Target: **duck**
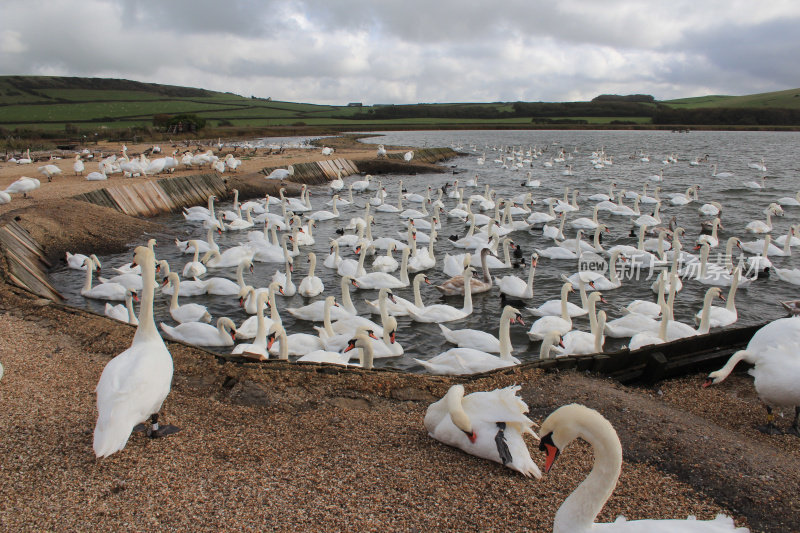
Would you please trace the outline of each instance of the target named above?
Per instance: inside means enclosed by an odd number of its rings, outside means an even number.
[[[461,319],[472,314],[473,309],[472,302],[472,291],[464,291],[464,300],[463,307],[459,309],[449,305],[441,304],[429,305],[418,311],[409,308],[408,314],[414,321],[431,323],[432,322],[441,323]],[[470,282],[475,270],[472,266],[467,266],[463,273],[464,285],[466,286]]]
[[[93,450],[97,458],[104,458],[124,449],[131,433],[138,424],[148,418],[150,424],[146,431],[149,437],[164,437],[179,431],[177,427],[168,425],[159,425],[159,412],[170,391],[173,372],[173,359],[156,328],[153,316],[153,306],[155,286],[155,257],[148,248],[139,246],[135,249],[134,263],[141,265],[144,282],[139,321],[131,346],[108,362],[104,368],[96,387],[98,416],[93,435]]]
[[[114,305],[110,303],[105,303],[104,314],[107,316],[116,320],[133,325],[138,325],[138,320],[133,307],[133,301],[139,301],[136,291],[129,289],[127,292],[125,299],[125,304],[120,304]]]
[[[317,276],[315,276],[316,260],[316,256],[313,252],[309,252],[308,255],[309,270],[307,275],[302,280],[296,292],[305,297],[312,297],[316,296],[324,291],[324,285],[321,279]]]
[[[172,294],[169,309],[170,315],[177,323],[200,322],[211,322],[211,317],[206,306],[200,304],[194,303],[179,305],[178,300],[180,289],[180,280],[177,273],[171,272],[169,275],[169,279],[175,289]]]
[[[517,309],[507,304],[503,309],[500,319],[499,326],[499,338],[487,332],[481,330],[469,329],[452,330],[441,324],[439,326],[445,339],[449,342],[459,347],[472,348],[489,353],[501,353],[504,342],[510,344],[510,333],[509,329],[511,324],[518,323],[524,326],[525,324],[521,314]]]
[[[737,528],[730,517],[719,515],[711,521],[700,521],[691,517],[686,520],[656,520],[650,519],[629,521],[621,517],[612,523],[595,524],[594,521],[617,485],[622,466],[623,454],[619,438],[610,422],[595,410],[578,404],[570,404],[558,408],[545,419],[539,430],[541,437],[539,449],[546,453],[544,472],[549,473],[558,457],[574,439],[581,438],[590,444],[595,454],[595,460],[592,470],[585,480],[568,496],[556,513],[553,526],[553,532],[586,533],[592,531],[617,532],[622,533],[668,531],[673,533],[712,532],[722,533],[727,531],[731,532],[748,533],[748,528]]]
[[[754,377],[754,385],[757,393],[767,409],[767,424],[757,429],[768,434],[779,434],[784,433],[774,424],[773,406],[794,406],[796,415],[792,425],[786,432],[800,437],[800,391],[796,385],[800,377],[800,358],[797,353],[800,346],[800,317],[790,317],[773,321],[759,329],[753,336],[745,349],[735,352],[722,368],[709,374],[702,387],[717,385],[726,379],[740,360],[755,366],[748,373]]]
[[[188,322],[172,327],[162,322],[160,326],[166,337],[172,340],[175,340],[198,346],[221,347],[233,346],[235,339],[235,325],[231,319],[227,317],[218,318],[216,326],[201,322]]]
[[[429,406],[425,414],[424,425],[430,437],[472,455],[493,461],[529,477],[540,478],[541,472],[531,457],[523,436],[527,434],[536,437],[532,428],[534,424],[526,415],[528,407],[518,394],[521,387],[517,385],[495,390],[475,392],[466,396],[463,384],[452,385],[442,398]]]

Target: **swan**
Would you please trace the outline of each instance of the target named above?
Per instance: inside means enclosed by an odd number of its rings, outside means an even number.
[[[335,303],[335,297],[329,296],[324,300],[319,300],[298,308],[287,308],[286,311],[297,319],[311,321],[324,321],[325,306],[330,298],[332,301],[330,315],[333,320],[345,320],[354,314]],[[341,281],[341,288],[343,296],[347,294],[349,298],[348,284],[352,278],[344,276]]]
[[[725,178],[731,177],[735,174],[731,172],[717,172],[717,165],[716,163],[712,165],[712,172],[711,177]]]
[[[41,166],[37,168],[38,172],[48,179],[49,182],[52,181],[53,176],[62,175],[62,170],[58,166],[51,164],[46,164],[48,165]]]
[[[570,222],[571,227],[575,229],[592,230],[596,229],[599,225],[598,218],[599,207],[596,205],[593,209],[593,217],[590,219],[586,217],[581,217],[574,220]]]
[[[265,179],[276,180],[283,180],[288,178],[294,175],[294,169],[293,165],[288,165],[287,169],[277,169],[273,170],[270,174],[265,177]]]
[[[752,233],[767,233],[771,231],[773,227],[771,219],[772,215],[783,216],[783,210],[776,204],[771,204],[765,211],[766,217],[766,221],[756,220],[752,221],[745,226],[745,231]]]
[[[324,317],[323,328],[316,327],[314,328],[327,349],[332,349],[332,343],[337,343],[335,347],[337,351],[344,347],[338,343],[344,342],[355,336],[358,328],[363,326],[378,335],[384,336],[384,328],[371,320],[361,316],[356,315],[352,315],[343,320],[338,320],[332,324],[330,320],[330,313]],[[378,304],[382,324],[389,318],[388,310],[388,303],[396,299],[390,290],[386,288],[379,289]],[[347,337],[342,338],[338,336]]]
[[[655,283],[654,281],[655,288],[653,289],[657,295],[657,302],[637,299],[630,302],[623,308],[624,312],[629,313],[634,313],[644,315],[653,318],[657,318],[662,312],[661,304],[665,302],[665,292],[668,274],[667,271],[662,270],[659,274]],[[675,265],[677,262],[677,254],[673,259]]]
[[[532,253],[530,261],[527,282],[516,276],[505,276],[501,278],[497,278],[495,281],[501,293],[509,296],[526,299],[533,298],[533,285],[536,267],[538,260],[538,254]]]
[[[364,267],[364,263],[369,250],[365,240],[358,244],[355,251],[358,256],[358,260],[348,258],[346,259],[341,259],[337,269],[338,276],[349,276],[354,278],[360,276],[366,275],[366,271]]]
[[[372,264],[373,271],[390,273],[398,269],[399,265],[398,261],[392,256],[392,252],[395,250],[395,246],[388,246],[386,249],[386,255],[376,257]],[[408,269],[412,272],[411,261],[409,261]],[[432,249],[434,240],[431,240],[431,251]],[[364,272],[360,272],[360,274],[366,274],[365,270]]]
[[[27,193],[36,189],[40,188],[41,185],[39,179],[23,176],[10,184],[4,191],[6,194],[19,193],[23,193],[23,198],[28,198]]]
[[[236,218],[226,225],[226,229],[230,231],[238,231],[252,228],[254,225],[254,221],[251,215],[251,209],[247,208],[245,211],[245,218]]]
[[[201,260],[207,267],[216,268],[228,268],[238,266],[243,259],[253,260],[255,255],[255,250],[248,245],[240,245],[226,249],[222,254],[217,250],[210,249],[208,252],[206,252]]]
[[[85,169],[85,165],[81,158],[81,154],[76,154],[73,164],[73,170],[76,175],[82,175]]]
[[[766,176],[762,176],[760,179],[760,182],[753,180],[743,183],[744,187],[756,190],[766,189]]]
[[[379,144],[377,148],[377,157],[381,158],[385,158],[387,156],[387,152],[383,144]]]
[[[411,161],[414,157],[414,152],[412,151],[408,151],[403,156],[405,161],[407,162]]]
[[[736,291],[738,287],[741,274],[741,269],[737,267],[733,273],[733,281],[730,286],[727,298],[724,298],[727,302],[725,307],[711,306],[710,310],[709,327],[723,327],[735,323],[738,319],[738,315],[734,300]],[[695,321],[699,326],[702,316],[702,309],[695,314]]]
[[[720,287],[710,287],[706,292],[700,313],[701,317],[698,328],[695,329],[688,325],[674,320],[673,315],[674,295],[674,291],[670,291],[670,295],[667,304],[670,313],[669,322],[667,329],[667,340],[672,341],[692,336],[708,334],[710,327],[710,311],[711,303],[715,297],[723,298]]]
[[[396,341],[396,335],[398,327],[397,320],[392,316],[387,316],[384,323],[382,338],[378,339],[373,336],[371,341],[373,352],[373,358],[385,358],[402,356],[404,353],[404,349],[400,343]]]
[[[323,262],[323,266],[330,269],[337,269],[343,260],[339,254],[339,243],[335,240],[331,239],[330,253]]]
[[[674,206],[683,206],[687,205],[693,201],[693,200],[697,200],[697,190],[696,186],[692,186],[687,189],[684,195],[678,194],[673,195],[669,202]]]
[[[469,454],[499,463],[528,477],[541,478],[541,472],[531,457],[524,437],[525,433],[536,437],[532,428],[533,422],[524,414],[528,412],[528,407],[518,395],[520,386],[513,386],[486,392],[475,392],[465,396],[464,385],[457,384],[450,387],[445,396],[428,407],[424,420],[425,427],[430,437],[450,446],[458,448]]]
[[[598,292],[593,292],[588,298],[588,314],[590,321],[590,332],[586,332],[577,330],[571,330],[562,336],[563,348],[559,356],[601,353],[604,342],[604,328],[606,321],[606,313],[603,311],[596,311],[596,303],[602,300],[602,295]]]
[[[631,337],[640,332],[655,332],[659,330],[660,323],[651,317],[636,313],[630,313],[622,317],[607,322],[605,328],[606,335],[613,338],[622,338]]]
[[[476,294],[489,291],[493,284],[486,258],[490,254],[496,257],[488,247],[481,250],[481,262],[483,273],[482,280],[471,278],[469,282],[470,292]],[[464,294],[467,283],[464,274],[450,278],[440,285],[434,287],[445,295],[457,295]]]
[[[782,197],[775,202],[782,206],[788,206],[795,207],[800,206],[800,191],[793,197]]]
[[[463,307],[459,309],[449,305],[441,304],[429,305],[418,311],[409,308],[408,314],[414,320],[420,322],[434,322],[441,323],[461,319],[472,314],[473,309],[472,302],[472,291],[464,291],[464,300]],[[464,285],[469,284],[474,272],[474,268],[468,267],[463,271]]]
[[[387,311],[389,315],[396,316],[407,316],[410,309],[412,309],[419,313],[425,306],[421,296],[420,286],[423,281],[427,284],[431,284],[427,275],[423,273],[418,273],[414,278],[412,285],[413,286],[414,302],[408,300],[398,296],[394,296],[394,301],[386,301]],[[379,300],[372,300],[374,301],[364,300],[369,308],[370,313],[375,314],[381,313]]]
[[[489,353],[503,353],[503,344],[508,344],[507,349],[510,355],[511,350],[509,333],[510,324],[517,323],[525,325],[521,315],[519,311],[513,307],[507,305],[504,308],[500,318],[499,331],[499,339],[490,333],[479,330],[471,329],[452,330],[441,324],[439,326],[445,339],[449,342],[463,348],[471,348]]]
[[[185,280],[181,282],[180,291],[180,296],[189,297],[202,295],[207,293],[205,282],[198,279],[193,280]],[[161,260],[159,263],[160,272],[163,276],[163,281],[161,289],[161,293],[170,297],[174,291],[174,288],[169,278],[170,270],[169,265],[166,260]]]
[[[69,252],[66,252],[66,260],[69,268],[84,271],[87,269],[87,265],[86,261],[87,257],[91,258],[93,264],[91,269],[100,270],[102,265],[98,257],[94,254],[87,256],[79,253],[73,254]]]
[[[357,288],[364,289],[397,288],[407,287],[410,284],[407,269],[410,252],[410,248],[405,248],[402,253],[402,257],[400,269],[400,274],[399,278],[395,277],[390,274],[383,272],[371,272],[355,278]]]
[[[247,300],[244,302],[244,297],[240,297],[240,305],[242,305],[247,313],[253,315],[244,320],[239,328],[236,328],[236,336],[245,339],[251,339],[256,336],[258,329],[258,319],[257,315],[259,308],[259,299],[262,294],[267,294],[266,304],[262,301],[260,305],[263,311],[264,306],[268,305],[270,310],[270,315],[269,319],[265,318],[267,327],[271,326],[272,322],[282,322],[281,318],[278,312],[275,299],[275,293],[283,290],[276,282],[272,282],[266,290],[262,289],[257,290],[250,286],[245,287],[241,296],[247,295]]]
[[[630,338],[628,345],[629,350],[636,350],[642,347],[657,344],[661,344],[667,341],[667,331],[669,324],[671,314],[667,303],[662,300],[659,307],[659,313],[661,316],[658,333],[656,334],[651,331],[645,331],[637,333]]]
[[[526,308],[526,310],[535,316],[560,316],[562,307],[562,300],[560,298],[546,301],[537,308]],[[578,283],[582,302],[582,306],[578,306],[567,301],[566,303],[569,316],[572,318],[583,316],[588,313],[588,298],[586,295],[586,283],[579,278]],[[568,298],[569,290],[564,294],[562,286],[562,295]],[[566,277],[562,275],[562,281],[569,281]]]
[[[617,262],[621,254],[621,250],[614,250],[611,254],[609,261],[609,279],[599,272],[594,272],[586,270],[578,272],[570,276],[568,279],[573,285],[578,283],[580,279],[585,283],[590,284],[591,288],[595,290],[613,290],[621,287],[622,281],[619,277],[617,267]]]
[[[147,247],[136,247],[133,262],[141,266],[144,280],[139,321],[131,346],[107,363],[96,386],[98,417],[94,431],[93,448],[96,457],[106,457],[124,448],[132,431],[136,425],[149,417],[148,437],[162,437],[179,431],[175,426],[158,426],[158,413],[170,390],[173,372],[173,360],[155,326],[153,315],[153,305],[155,285],[155,257]]]
[[[714,201],[704,204],[697,211],[702,215],[707,216],[719,216],[722,209],[722,205],[719,202]]]
[[[330,211],[324,210],[312,212],[311,214],[307,216],[307,221],[325,221],[330,220],[335,218],[339,218],[340,214],[337,208],[338,195],[334,195],[332,199],[332,210]]]
[[[285,272],[275,271],[271,280],[278,283],[283,288],[282,295],[286,297],[291,297],[297,294],[297,288],[292,280],[293,264],[293,259],[286,257]]]
[[[572,329],[572,321],[567,308],[567,297],[568,293],[573,291],[573,286],[571,282],[566,282],[562,285],[561,294],[561,312],[560,316],[544,316],[535,321],[528,332],[528,336],[532,341],[541,340],[549,333],[554,331],[562,335],[566,333]]]
[[[128,289],[125,299],[125,304],[112,305],[111,303],[105,303],[104,314],[107,316],[116,320],[134,325],[138,325],[138,321],[133,306],[133,301],[139,301],[135,291]]]
[[[266,302],[269,297],[269,293],[260,293],[258,297],[256,318],[257,322],[257,329],[253,343],[241,343],[235,346],[231,353],[233,355],[242,355],[245,357],[262,361],[268,359],[267,335],[268,328],[273,324],[271,319],[268,323],[263,310]]]
[[[356,192],[363,192],[369,188],[370,184],[371,175],[366,175],[364,180],[353,181],[350,185],[351,189]]]
[[[92,288],[92,279],[95,263],[91,257],[88,257],[83,261],[86,268],[86,278],[85,283],[80,292],[82,296],[87,298],[117,301],[124,301],[129,288],[119,283],[110,282],[97,285]]]
[[[542,228],[542,233],[543,237],[556,240],[557,239],[565,239],[563,232],[564,227],[566,218],[566,212],[562,212],[557,216],[560,218],[559,227],[552,226],[545,224]]]
[[[316,260],[316,256],[313,252],[309,252],[307,262],[310,264],[308,273],[300,283],[297,292],[304,297],[312,297],[324,292],[324,285],[320,277],[315,276]]]
[[[226,317],[220,317],[217,321],[216,326],[200,322],[189,322],[172,327],[162,322],[160,326],[166,337],[172,340],[175,340],[198,346],[214,346],[218,347],[233,346],[235,337],[235,325],[231,319]]]
[[[592,446],[595,456],[594,466],[590,474],[567,498],[556,513],[553,526],[554,533],[586,533],[594,531],[629,533],[640,532],[663,532],[680,533],[703,532],[714,533],[733,532],[748,533],[748,528],[736,528],[731,518],[720,514],[712,521],[700,521],[692,518],[685,520],[656,520],[652,519],[629,521],[620,516],[614,523],[594,524],[595,519],[612,493],[620,475],[623,457],[620,441],[612,425],[597,411],[578,404],[569,404],[559,408],[547,417],[540,427],[541,439],[539,449],[546,452],[545,473],[549,473],[560,454],[574,439],[582,438]]]
[[[718,230],[721,225],[721,221],[719,217],[713,219],[711,226],[711,234],[702,234],[697,238],[696,243],[696,248],[702,246],[703,243],[707,243],[711,248],[715,247],[719,245]]]
[[[184,277],[191,278],[203,276],[207,272],[207,268],[203,263],[199,261],[200,245],[201,241],[195,240],[190,240],[189,243],[194,249],[194,256],[192,261],[186,263],[182,273]]]
[[[749,372],[754,378],[754,384],[757,393],[766,406],[768,414],[766,426],[758,427],[760,431],[770,434],[779,434],[783,433],[774,424],[773,406],[794,406],[796,415],[793,424],[786,432],[800,437],[800,391],[796,385],[800,376],[800,358],[797,354],[800,341],[800,316],[775,320],[758,330],[745,349],[735,352],[721,369],[710,373],[703,386],[717,384],[725,380],[740,360],[755,365]]]
[[[171,272],[169,275],[169,280],[175,289],[172,294],[169,310],[170,314],[175,321],[179,323],[196,322],[211,322],[211,317],[206,306],[194,303],[179,305],[178,300],[180,289],[180,280],[177,273]]]
[[[773,270],[776,274],[780,280],[794,285],[800,285],[800,269],[788,269],[774,268]]]

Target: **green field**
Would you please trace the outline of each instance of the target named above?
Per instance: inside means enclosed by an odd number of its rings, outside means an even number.
[[[655,109],[752,108],[784,108],[800,110],[800,89],[743,96],[708,96],[642,104],[612,102],[516,103],[512,102],[423,104],[392,106],[337,106],[275,101],[195,88],[171,86],[112,79],[20,76],[0,76],[0,127],[6,136],[20,130],[36,130],[52,134],[69,129],[71,136],[82,135],[92,136],[104,130],[148,129],[152,134],[155,117],[189,113],[206,120],[206,127],[216,128],[225,127],[256,128],[303,125],[357,130],[360,126],[375,128],[430,127],[545,127],[549,124],[602,126],[616,123],[642,125],[652,124]]]
[[[677,108],[695,108],[718,107],[747,108],[761,108],[766,107],[800,109],[800,88],[781,91],[740,96],[713,95],[691,98],[685,98],[660,102]]]

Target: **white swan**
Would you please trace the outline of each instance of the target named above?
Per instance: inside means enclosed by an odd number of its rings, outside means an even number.
[[[535,321],[528,332],[528,337],[534,341],[544,339],[546,335],[556,330],[561,336],[572,329],[572,321],[567,308],[567,294],[573,290],[573,286],[570,282],[566,282],[562,285],[561,294],[561,312],[560,316],[544,316]]]
[[[571,355],[601,353],[604,342],[604,328],[606,321],[606,315],[604,311],[596,312],[596,303],[601,300],[602,296],[599,292],[593,292],[588,298],[589,315],[590,323],[590,332],[586,332],[577,330],[572,330],[563,335],[562,340],[564,347],[560,354],[562,356]]]
[[[738,314],[734,303],[735,295],[741,275],[741,269],[737,267],[732,274],[733,280],[730,286],[725,307],[710,306],[710,327],[723,327],[735,323],[738,319]],[[702,317],[702,309],[695,314],[695,323],[699,324]]]
[[[263,309],[266,301],[269,297],[269,293],[260,293],[258,297],[256,318],[257,322],[257,329],[253,343],[241,343],[235,346],[231,353],[234,355],[242,355],[245,357],[262,361],[268,359],[267,333],[273,322],[265,318]]]
[[[174,320],[179,323],[196,322],[211,322],[211,317],[206,306],[200,304],[194,303],[179,305],[178,300],[180,289],[180,280],[177,273],[171,272],[169,276],[170,281],[175,289],[172,294],[169,309],[170,314]]]
[[[430,281],[427,275],[423,273],[418,273],[414,278],[412,285],[414,297],[414,301],[412,302],[406,299],[395,295],[393,301],[386,301],[387,311],[391,316],[407,316],[409,311],[413,309],[414,311],[419,313],[426,306],[422,300],[420,288],[422,281],[430,285]],[[365,302],[369,308],[370,313],[375,314],[381,313],[380,308],[380,301],[376,300],[370,301],[365,299]]]
[[[112,282],[104,283],[92,287],[92,280],[95,263],[91,257],[88,257],[83,261],[86,268],[86,278],[85,283],[80,292],[82,296],[87,298],[118,301],[124,301],[129,288],[121,284]]]
[[[134,263],[141,265],[144,278],[144,285],[138,326],[130,347],[107,363],[96,386],[98,417],[94,432],[93,447],[96,457],[106,457],[124,448],[135,425],[149,418],[151,424],[147,432],[151,437],[159,437],[178,431],[174,426],[158,427],[158,413],[170,390],[173,371],[172,358],[155,326],[153,315],[153,305],[155,285],[154,255],[145,247],[136,247]]]
[[[775,320],[758,330],[744,350],[736,351],[720,370],[710,373],[703,387],[716,384],[726,379],[738,362],[743,360],[756,366],[748,371],[754,378],[754,385],[759,396],[766,406],[768,412],[767,425],[757,428],[763,432],[771,434],[778,434],[782,433],[774,424],[773,406],[794,406],[796,415],[793,424],[787,432],[800,437],[800,389],[796,386],[800,376],[800,358],[797,353],[800,346],[800,316]]]
[[[516,276],[505,276],[501,278],[497,278],[495,282],[501,293],[514,297],[528,299],[533,298],[533,284],[538,258],[538,254],[534,253],[531,256],[527,281],[524,281],[520,278]]]
[[[464,386],[459,384],[451,387],[443,398],[428,407],[424,420],[425,427],[431,437],[443,443],[460,449],[469,454],[499,463],[526,476],[540,478],[541,472],[531,457],[523,435],[528,434],[536,438],[532,428],[533,422],[525,415],[529,408],[517,394],[521,386],[513,386],[486,392],[476,392],[465,396]]]
[[[646,331],[640,332],[632,336],[628,344],[629,350],[636,350],[644,346],[661,344],[667,341],[667,327],[668,329],[671,314],[666,302],[661,301],[659,313],[661,317],[658,333],[656,334],[650,331]]]
[[[138,302],[139,300],[134,290],[128,290],[125,299],[125,304],[112,305],[111,303],[105,303],[104,314],[107,316],[116,320],[133,325],[138,325],[138,321],[133,306],[133,302],[134,300]]]
[[[517,323],[525,325],[521,315],[519,311],[511,306],[506,305],[504,308],[500,318],[499,333],[499,338],[487,332],[473,329],[468,329],[452,330],[441,324],[439,326],[443,335],[447,341],[460,347],[464,347],[471,348],[490,353],[502,353],[504,341],[510,345],[510,338],[509,333],[510,324]]]
[[[420,310],[409,309],[408,313],[414,321],[430,323],[434,321],[438,323],[461,319],[472,314],[473,309],[472,302],[472,295],[471,291],[464,291],[464,300],[463,307],[459,309],[449,305],[441,304],[429,305]],[[464,271],[464,284],[469,284],[475,269],[468,266]]]
[[[207,267],[216,268],[229,268],[238,266],[243,259],[254,260],[255,250],[248,245],[239,245],[225,250],[221,253],[217,250],[210,249],[201,260]]]
[[[180,341],[199,346],[233,346],[235,338],[235,325],[232,320],[226,317],[220,317],[217,321],[216,326],[200,322],[189,322],[173,327],[171,327],[164,323],[160,323],[161,328],[167,338]]]
[[[685,520],[644,520],[628,521],[621,517],[614,523],[595,524],[594,521],[616,486],[622,467],[622,447],[613,426],[597,411],[578,404],[571,404],[560,407],[545,419],[540,429],[541,438],[539,449],[546,452],[545,472],[549,473],[560,453],[575,439],[582,438],[592,446],[595,456],[594,467],[588,476],[567,498],[556,513],[553,526],[554,533],[586,533],[593,531],[628,533],[641,532],[653,533],[658,532],[685,533],[699,532],[715,533],[733,532],[748,533],[747,528],[736,528],[731,518],[721,515],[710,521],[700,521],[692,518]]]
[[[199,261],[200,245],[201,241],[195,240],[190,240],[189,243],[194,249],[194,256],[192,261],[188,262],[184,265],[183,274],[184,277],[191,278],[203,276],[207,272],[207,268],[203,263]]]
[[[313,252],[309,252],[307,260],[310,266],[307,276],[303,278],[297,290],[299,294],[305,297],[312,297],[324,292],[324,285],[321,279],[317,276],[315,276],[316,260],[316,256]]]
[[[279,271],[275,271],[272,277],[272,281],[278,283],[283,289],[282,294],[286,297],[291,297],[297,294],[297,288],[292,280],[293,264],[293,259],[287,257],[287,260],[285,264],[285,269],[283,272]]]
[[[409,257],[411,250],[410,248],[405,248],[402,253],[402,259],[400,269],[400,274],[399,278],[395,277],[388,273],[382,272],[369,272],[362,276],[355,277],[357,288],[364,289],[397,288],[407,287],[410,284],[407,269]]]
[[[86,271],[88,263],[85,262],[88,257],[92,259],[93,264],[92,269],[100,270],[102,266],[100,261],[94,253],[88,256],[83,254],[66,252],[66,260],[69,268],[79,270]]]

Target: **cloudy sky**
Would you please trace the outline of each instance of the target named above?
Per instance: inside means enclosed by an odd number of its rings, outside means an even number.
[[[645,93],[663,99],[710,94],[747,94],[800,87],[800,3],[796,0],[547,0],[454,1],[450,0],[320,0],[271,1],[141,0],[3,0],[0,22],[0,74],[106,77],[197,87],[289,101],[335,104],[497,101],[584,101],[602,93]]]

